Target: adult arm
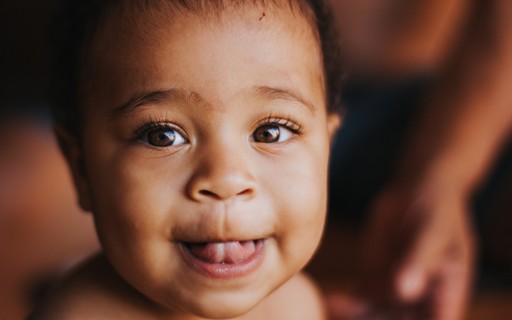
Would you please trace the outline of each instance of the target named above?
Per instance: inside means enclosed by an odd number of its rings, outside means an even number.
[[[512,126],[512,41],[512,2],[505,0],[482,1],[462,40],[445,61],[434,87],[426,100],[422,113],[409,141],[407,150],[393,180],[383,191],[375,202],[365,241],[366,254],[364,261],[370,276],[366,278],[370,289],[377,297],[386,296],[383,303],[397,310],[392,312],[411,313],[418,309],[435,315],[435,319],[457,319],[462,316],[470,286],[473,256],[473,242],[467,209],[469,197],[485,176],[498,152],[510,134]]]

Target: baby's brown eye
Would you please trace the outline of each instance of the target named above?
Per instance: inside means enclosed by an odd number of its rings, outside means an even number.
[[[279,127],[278,127],[274,125],[265,125],[256,129],[254,133],[253,134],[254,141],[258,142],[269,143],[277,142],[279,139],[280,134]]]
[[[157,128],[159,129],[154,129],[148,132],[146,137],[147,143],[154,146],[161,147],[165,147],[169,146],[182,144],[186,142],[183,136],[174,129],[170,128]]]
[[[259,127],[254,131],[253,136],[253,141],[261,143],[271,143],[280,142],[286,140],[290,138],[292,134],[289,130],[278,125],[264,125]]]

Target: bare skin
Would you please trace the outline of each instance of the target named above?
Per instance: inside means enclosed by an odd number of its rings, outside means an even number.
[[[112,319],[116,318],[125,319],[176,319],[191,320],[206,319],[193,316],[173,317],[168,317],[166,309],[150,300],[135,290],[121,278],[108,262],[102,254],[87,262],[68,276],[58,289],[44,305],[44,309],[36,310],[34,319]],[[326,317],[321,295],[316,286],[305,274],[299,273],[265,299],[256,307],[243,316],[231,318],[233,320],[286,319],[308,320],[313,319],[325,319]],[[284,307],[293,305],[296,307]]]
[[[365,313],[369,319],[373,316],[394,319],[413,317],[453,320],[462,318],[470,292],[475,251],[472,230],[468,217],[468,202],[473,192],[488,170],[501,146],[510,134],[512,126],[512,95],[509,88],[512,81],[512,4],[508,1],[486,1],[489,10],[476,14],[470,24],[464,23],[454,30],[447,29],[441,34],[456,35],[455,45],[447,48],[448,42],[438,41],[440,48],[429,47],[433,42],[425,41],[423,50],[417,51],[444,53],[425,60],[426,55],[416,55],[413,65],[437,75],[436,85],[426,100],[421,117],[409,141],[408,147],[394,179],[375,200],[370,221],[365,234],[362,252],[365,272],[361,282],[369,299],[363,308],[354,301],[354,310]],[[419,41],[407,39],[414,35],[413,28],[397,34],[396,52],[414,52]],[[464,12],[469,3],[462,1],[450,1],[461,7],[455,11],[448,0],[444,12],[453,12],[452,22],[461,20],[457,13]],[[440,29],[443,24],[435,25],[436,19],[418,19],[414,21],[425,21],[426,26],[416,30],[423,31],[428,39],[429,30]],[[435,6],[434,2],[417,2],[417,7]],[[411,11],[429,15],[435,12],[426,9]],[[422,32],[416,35],[420,40]]]
[[[321,56],[318,42],[310,24],[299,14],[276,8],[261,8],[256,5],[225,10],[217,15],[190,13],[175,14],[163,3],[143,11],[127,9],[107,20],[98,31],[93,42],[84,88],[83,130],[79,139],[60,128],[56,129],[62,148],[71,167],[81,206],[92,212],[105,257],[86,266],[57,292],[54,300],[38,314],[43,320],[56,314],[76,318],[109,317],[120,314],[127,317],[180,320],[199,319],[323,319],[324,314],[317,290],[300,272],[318,247],[325,221],[327,193],[327,172],[330,141],[339,123],[339,116],[327,111]],[[266,19],[260,19],[263,10]]]

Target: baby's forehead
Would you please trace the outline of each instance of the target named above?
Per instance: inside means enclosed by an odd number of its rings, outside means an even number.
[[[109,29],[114,32],[140,30],[143,36],[145,32],[150,33],[156,29],[164,27],[168,28],[181,18],[195,16],[197,23],[205,23],[226,24],[229,28],[229,22],[236,18],[248,18],[251,12],[253,16],[248,22],[272,19],[277,19],[281,23],[286,22],[295,29],[309,30],[318,43],[319,39],[315,14],[307,1],[301,0],[282,1],[256,0],[251,1],[221,0],[217,1],[205,0],[172,1],[164,0],[141,1],[137,0],[127,0],[125,1],[112,1],[110,5],[106,6],[98,20],[99,22],[95,29],[103,32]]]
[[[123,7],[111,8],[109,15],[97,31],[83,76],[83,106],[113,105],[139,92],[147,91],[148,88],[165,89],[169,87],[189,88],[210,81],[207,71],[214,69],[231,72],[232,76],[223,78],[224,87],[236,78],[240,85],[244,82],[248,88],[250,79],[275,86],[282,76],[287,79],[280,84],[298,85],[309,90],[315,88],[325,100],[325,78],[319,41],[303,15],[287,7],[265,7],[254,5],[243,7],[228,7],[223,12],[214,15],[161,5],[140,9]],[[256,64],[261,67],[254,69],[249,66]],[[216,88],[214,80],[210,88]],[[257,56],[250,52],[259,52]],[[270,68],[264,69],[264,64]]]
[[[238,28],[269,25],[276,30],[281,29],[280,37],[292,38],[292,34],[299,34],[300,38],[308,40],[306,51],[314,52],[315,57],[322,57],[318,32],[316,28],[314,14],[304,1],[205,1],[201,0],[191,1],[168,1],[164,0],[142,1],[128,0],[115,2],[116,4],[106,8],[88,47],[84,53],[86,65],[82,80],[95,78],[94,74],[98,68],[108,67],[109,63],[104,62],[115,52],[122,52],[126,55],[139,55],[132,58],[138,60],[142,51],[151,55],[163,46],[167,45],[169,39],[186,36],[197,30],[210,36],[215,37],[210,31],[214,29],[234,30]],[[191,5],[184,5],[185,2]]]
[[[315,14],[309,1],[303,0],[289,0],[285,1],[281,0],[214,0],[148,0],[144,1],[138,0],[106,0],[104,6],[104,12],[131,13],[150,13],[154,14],[157,12],[169,13],[172,15],[177,15],[191,13],[204,16],[215,17],[219,17],[226,13],[242,13],[249,9],[280,10],[285,12],[289,12],[307,17],[314,26],[315,22]]]

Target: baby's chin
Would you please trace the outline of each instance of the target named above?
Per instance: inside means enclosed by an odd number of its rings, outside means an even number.
[[[199,303],[188,308],[187,312],[196,316],[207,319],[233,319],[244,315],[248,313],[261,303],[264,298],[241,299],[238,297],[234,299],[225,298],[224,301],[219,301],[222,299],[216,299],[215,304],[210,301],[203,304]]]
[[[182,309],[187,313],[201,318],[210,319],[234,319],[252,312],[256,312],[260,309],[265,309],[266,304],[265,302],[271,295],[275,288],[260,288],[252,290],[238,290],[219,292],[198,293],[195,298],[182,297],[183,301]]]
[[[194,314],[202,318],[209,319],[235,319],[244,315],[251,311],[255,307],[247,308],[241,308],[238,306],[234,308],[227,306],[224,308],[219,308],[217,307],[213,310],[205,309],[198,312]]]

